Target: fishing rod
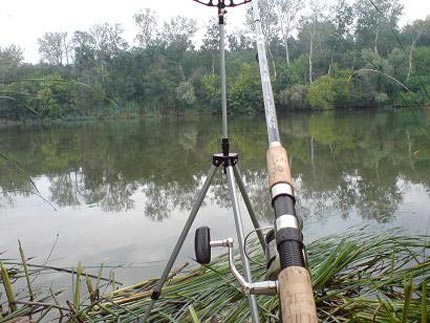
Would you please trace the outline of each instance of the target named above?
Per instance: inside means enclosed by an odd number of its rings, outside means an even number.
[[[281,144],[269,71],[265,46],[265,41],[261,26],[261,20],[258,5],[258,0],[253,0],[252,5],[256,34],[256,41],[259,63],[269,147],[266,154],[270,190],[272,198],[272,205],[275,215],[275,231],[276,243],[280,261],[280,271],[278,278],[279,295],[283,322],[317,322],[316,310],[310,274],[307,268],[307,257],[302,232],[302,220],[295,210],[295,200],[291,177],[291,173],[286,149]]]

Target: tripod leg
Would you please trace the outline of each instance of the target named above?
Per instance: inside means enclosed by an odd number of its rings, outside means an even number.
[[[202,188],[193,207],[181,233],[165,268],[152,293],[151,297],[151,301],[144,315],[143,322],[146,322],[150,315],[153,307],[156,301],[159,297],[161,295],[161,291],[170,272],[172,267],[193,223],[197,213],[200,207],[209,188],[217,169],[217,166],[212,165],[209,171],[208,175]]]
[[[231,198],[233,206],[233,210],[236,227],[238,238],[238,243],[241,255],[242,264],[245,271],[245,277],[248,282],[252,282],[251,272],[249,263],[245,253],[243,243],[244,237],[242,220],[240,214],[238,198],[235,185],[233,168],[230,164],[230,166],[226,167],[226,171],[227,175],[230,193]],[[248,297],[250,305],[252,322],[256,323],[260,322],[259,321],[258,309],[256,300],[255,295],[249,295]]]
[[[257,234],[259,240],[263,250],[264,253],[265,249],[265,240],[261,231],[256,229],[260,228],[260,225],[257,218],[252,206],[250,199],[245,188],[245,186],[242,179],[240,171],[237,165],[235,165],[237,164],[233,165],[234,174],[238,185],[239,191],[240,191],[247,209]]]

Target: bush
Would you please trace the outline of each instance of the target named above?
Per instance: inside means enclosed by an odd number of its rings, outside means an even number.
[[[324,75],[318,79],[310,85],[308,94],[307,98],[310,105],[314,108],[327,110],[335,108],[335,94],[336,96],[335,90],[336,80],[330,76]]]
[[[280,103],[283,105],[288,107],[288,109],[304,109],[309,107],[309,103],[307,99],[308,91],[309,87],[306,85],[297,84],[280,92]]]

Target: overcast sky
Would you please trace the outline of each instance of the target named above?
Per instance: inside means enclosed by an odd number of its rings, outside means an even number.
[[[125,30],[125,38],[132,45],[136,32],[132,15],[147,7],[155,9],[161,18],[174,16],[178,14],[197,19],[201,29],[209,19],[216,16],[216,8],[209,8],[190,0],[122,0],[118,1],[98,0],[76,0],[72,1],[50,0],[3,0],[0,9],[0,46],[3,47],[12,44],[18,45],[25,49],[24,54],[26,61],[37,62],[39,58],[38,51],[37,38],[41,37],[45,32],[65,31],[72,33],[76,30],[88,30],[91,25],[105,22],[122,24]],[[424,18],[430,14],[430,0],[403,0],[405,17],[401,20],[403,24],[418,18]],[[229,23],[243,21],[246,9],[249,5],[249,4],[229,10],[227,18]]]

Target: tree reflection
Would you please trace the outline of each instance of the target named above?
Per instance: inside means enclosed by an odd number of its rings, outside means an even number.
[[[84,189],[82,179],[82,174],[76,172],[71,173],[65,173],[60,175],[56,177],[51,178],[51,185],[49,189],[52,195],[51,196],[52,201],[56,203],[59,207],[70,206],[77,206],[81,204],[80,199],[81,193]]]
[[[211,154],[220,150],[219,122],[210,117],[192,119],[157,120],[116,123],[98,123],[39,129],[24,128],[10,129],[2,136],[1,149],[8,152],[33,178],[44,174],[50,181],[50,200],[60,207],[89,205],[96,206],[107,212],[121,212],[136,208],[136,198],[144,203],[143,214],[156,222],[169,217],[172,210],[190,210],[205,179],[211,162]],[[406,190],[398,185],[400,177],[404,182],[419,183],[428,188],[430,183],[430,147],[427,134],[429,126],[418,125],[416,116],[406,113],[390,113],[358,112],[350,114],[335,113],[293,114],[279,118],[282,140],[289,149],[289,155],[295,182],[298,210],[304,217],[324,221],[329,214],[339,214],[346,219],[355,213],[363,218],[384,222],[390,221],[402,202]],[[241,117],[233,119],[230,126],[232,150],[240,153],[239,164],[248,193],[258,216],[268,220],[272,218],[264,158],[267,146],[264,118]],[[26,196],[31,187],[27,177],[10,170],[3,163],[0,167],[0,183],[3,193],[0,200],[0,205],[13,203],[13,196]],[[226,177],[220,169],[214,180],[205,203],[211,203],[219,207],[231,207]]]

